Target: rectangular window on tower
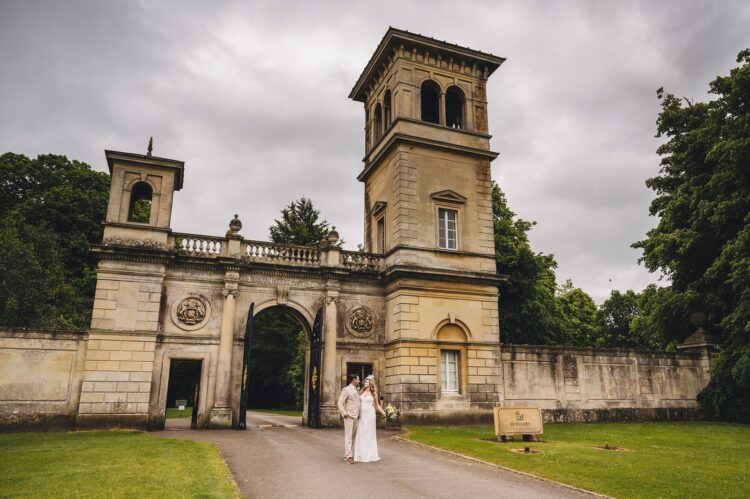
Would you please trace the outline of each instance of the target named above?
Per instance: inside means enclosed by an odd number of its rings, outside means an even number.
[[[383,216],[377,220],[377,241],[376,248],[377,252],[382,254],[385,250],[385,221]]]
[[[457,211],[443,208],[439,208],[438,211],[439,235],[439,247],[447,249],[457,249]]]
[[[442,392],[458,392],[458,356],[459,352],[455,350],[441,350],[441,388]]]

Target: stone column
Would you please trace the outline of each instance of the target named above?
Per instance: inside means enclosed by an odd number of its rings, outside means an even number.
[[[232,357],[236,300],[239,294],[238,287],[239,273],[231,271],[225,274],[225,287],[222,292],[224,296],[220,334],[220,341],[217,365],[214,405],[211,411],[209,427],[214,428],[232,428],[232,412],[230,400]]]
[[[321,405],[321,421],[324,426],[334,426],[339,424],[338,411],[336,407],[337,398],[340,387],[336,375],[336,368],[337,358],[336,353],[337,331],[337,304],[339,300],[339,292],[337,288],[329,288],[325,300],[323,350],[323,357],[322,361],[323,367],[322,391],[323,397]]]
[[[445,126],[446,124],[446,120],[445,97],[446,93],[441,91],[439,97],[439,124]]]

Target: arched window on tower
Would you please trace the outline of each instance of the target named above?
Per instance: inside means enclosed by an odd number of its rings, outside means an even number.
[[[447,89],[445,97],[446,115],[446,126],[451,128],[462,129],[464,128],[464,104],[465,100],[463,92],[458,86],[452,86]]]
[[[380,103],[378,103],[375,108],[375,121],[374,125],[375,129],[374,138],[375,136],[375,142],[379,141],[382,136],[382,129],[383,131],[382,124],[382,107]]]
[[[430,80],[425,80],[421,86],[421,119],[424,121],[439,124],[440,122],[439,110],[440,92],[438,85],[434,82]]]
[[[129,208],[128,221],[140,223],[149,223],[152,205],[152,187],[146,182],[138,182],[132,188]]]
[[[384,130],[388,130],[390,126],[392,121],[391,102],[391,90],[386,90],[383,101],[384,123],[385,127]]]

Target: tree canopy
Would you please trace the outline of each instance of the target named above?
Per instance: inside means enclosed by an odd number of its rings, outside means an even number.
[[[709,84],[709,92],[717,97],[709,102],[691,102],[659,89],[661,108],[657,121],[657,136],[667,140],[657,149],[662,158],[659,176],[647,180],[647,185],[657,193],[650,207],[650,214],[659,218],[657,226],[648,232],[645,239],[633,244],[644,251],[641,260],[650,271],[662,273],[670,284],[662,299],[652,302],[650,313],[656,318],[667,340],[681,340],[693,331],[688,321],[691,313],[702,312],[707,315],[710,331],[722,337],[723,347],[714,360],[712,380],[699,399],[710,415],[750,421],[750,50],[744,50],[736,57],[739,65],[726,76],[719,76]]]
[[[4,250],[0,254],[0,325],[11,327],[87,328],[89,324],[95,286],[95,262],[89,252],[90,244],[100,242],[108,197],[109,175],[94,171],[87,164],[56,155],[40,155],[35,160],[15,153],[5,153],[0,158],[0,243]]]
[[[301,245],[314,245],[327,236],[329,225],[326,220],[319,220],[320,214],[319,210],[315,209],[311,200],[303,196],[299,199],[291,202],[287,207],[281,210],[281,218],[274,221],[274,225],[270,226],[270,238],[274,243]]]
[[[497,184],[493,182],[492,188],[495,255],[498,273],[507,276],[507,280],[502,284],[500,291],[499,308],[501,340],[507,343],[536,344],[565,344],[568,331],[568,325],[561,306],[555,295],[557,288],[555,270],[557,263],[552,255],[533,252],[528,241],[528,232],[535,224],[519,218],[509,209],[505,195]]]

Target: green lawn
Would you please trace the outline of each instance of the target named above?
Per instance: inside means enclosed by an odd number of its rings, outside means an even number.
[[[286,416],[297,417],[302,417],[302,411],[291,410],[281,409],[258,409],[250,408],[249,411],[257,412],[274,414]]]
[[[186,407],[184,411],[181,411],[177,408],[166,408],[166,419],[175,418],[188,417],[192,417],[192,407]]]
[[[79,498],[154,497],[236,497],[238,493],[226,465],[213,444],[154,437],[140,432],[73,432],[69,433],[24,433],[0,434],[0,497],[75,497]]]
[[[737,497],[750,498],[750,425],[697,422],[667,422],[663,423],[601,423],[545,425],[542,443],[496,443],[493,428],[485,427],[409,427],[406,438],[429,445],[449,450],[490,462],[615,497]],[[527,446],[542,453],[527,455],[510,452]],[[621,451],[600,450],[593,447],[607,445],[628,449]]]

